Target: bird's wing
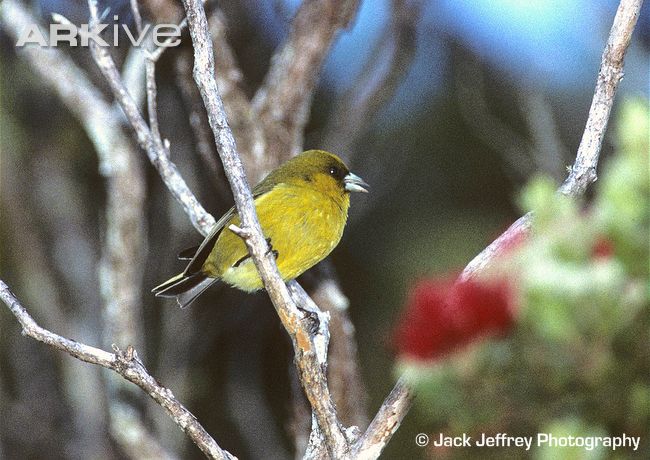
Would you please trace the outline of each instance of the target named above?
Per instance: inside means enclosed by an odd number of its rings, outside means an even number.
[[[190,275],[199,272],[213,248],[221,231],[229,220],[232,218],[235,213],[235,207],[232,207],[229,211],[224,214],[214,226],[198,248],[188,265],[183,272],[184,275]],[[186,251],[182,251],[180,255],[186,255]]]
[[[183,250],[177,255],[177,259],[190,261],[194,256],[198,250],[200,246],[198,245]]]
[[[193,257],[190,252],[196,248],[190,248],[183,251],[179,254],[179,258],[186,260],[192,258],[183,273],[185,275],[190,275],[199,272],[215,245],[219,235],[227,223],[236,213],[234,206],[223,215],[211,230],[201,244],[195,251]],[[264,180],[251,190],[255,199],[269,191],[275,186]]]

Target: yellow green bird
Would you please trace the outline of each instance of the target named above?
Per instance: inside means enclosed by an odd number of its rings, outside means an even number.
[[[294,279],[325,258],[340,241],[347,219],[350,202],[349,192],[367,192],[368,185],[359,177],[351,172],[337,155],[320,150],[310,150],[299,154],[268,174],[253,190],[254,202],[261,227],[275,257],[280,274],[285,281]],[[191,260],[183,272],[153,289],[156,296],[175,297],[181,307],[186,307],[214,282],[220,280],[243,291],[252,292],[264,287],[243,240],[227,228],[232,224],[240,225],[239,217],[234,207],[222,216],[200,246],[182,252],[178,258]]]

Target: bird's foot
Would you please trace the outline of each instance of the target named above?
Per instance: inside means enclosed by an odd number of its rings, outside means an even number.
[[[271,238],[266,238],[266,240],[268,247],[266,254],[267,255],[270,253],[272,253],[275,259],[277,260],[279,253],[277,250],[274,250],[271,242]]]
[[[305,314],[303,321],[308,322],[307,326],[309,333],[312,336],[319,332],[320,326],[320,320],[317,312],[310,310],[302,308],[299,306],[296,307]]]

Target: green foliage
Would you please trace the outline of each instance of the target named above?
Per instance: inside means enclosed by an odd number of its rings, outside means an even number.
[[[415,368],[412,364],[403,364],[419,391],[417,403],[421,417],[428,422],[431,432],[451,435],[507,432],[511,435],[534,435],[539,432],[579,435],[641,436],[640,451],[601,448],[588,451],[583,448],[534,448],[531,453],[511,448],[504,450],[492,449],[484,454],[495,458],[516,453],[539,459],[562,458],[650,458],[650,285],[649,281],[650,215],[649,145],[650,117],[647,101],[625,101],[620,108],[616,125],[616,153],[603,163],[591,200],[572,199],[556,193],[556,184],[547,178],[534,178],[522,194],[520,202],[525,211],[534,210],[534,228],[523,244],[506,256],[488,276],[506,277],[516,286],[519,306],[517,325],[507,339],[485,341],[432,366]],[[454,458],[476,457],[475,449],[451,449],[447,454]]]
[[[553,433],[559,437],[597,437],[607,436],[606,432],[589,426],[579,419],[571,417],[566,419],[552,421],[549,425],[543,428],[541,432],[548,433]],[[599,446],[587,449],[582,446],[562,447],[562,458],[565,460],[598,460],[607,458],[607,447]],[[546,445],[542,445],[534,453],[535,460],[554,460],[558,458],[558,454],[557,447]]]

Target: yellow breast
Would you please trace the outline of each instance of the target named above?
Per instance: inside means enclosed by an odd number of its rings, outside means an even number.
[[[255,201],[256,209],[265,238],[270,238],[273,250],[278,254],[276,261],[281,275],[285,281],[295,278],[325,258],[340,241],[347,218],[349,203],[349,196],[346,192],[339,196],[323,193],[313,188],[286,184],[279,184],[270,191],[258,197]],[[263,287],[262,282],[242,240],[227,228],[229,224],[240,224],[239,216],[235,216],[224,228],[203,267],[203,271],[209,276],[220,278],[227,283],[246,291],[254,291]]]

